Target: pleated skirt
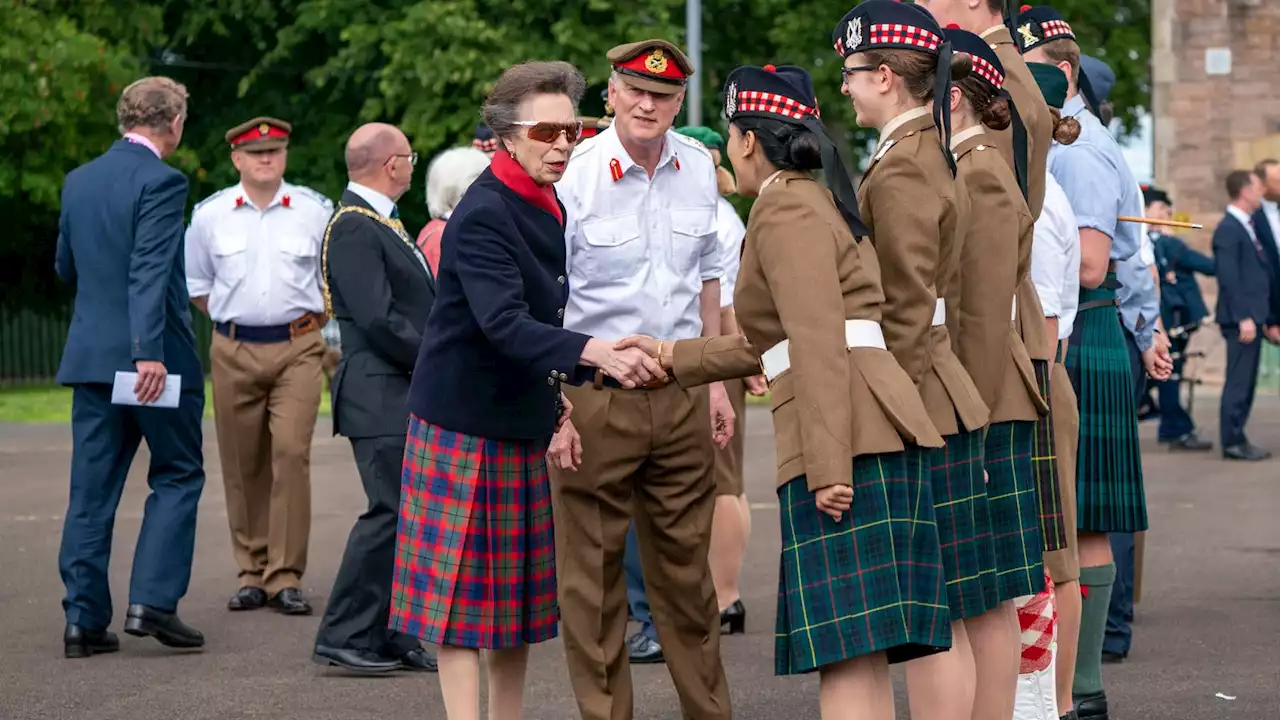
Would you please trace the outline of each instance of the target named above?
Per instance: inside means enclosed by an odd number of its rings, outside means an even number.
[[[1079,530],[1098,533],[1146,531],[1148,524],[1140,452],[1134,382],[1126,341],[1116,305],[1110,304],[1080,311],[1075,321],[1065,364],[1079,402],[1080,428],[1077,461],[1077,518]],[[1115,301],[1115,273],[1109,273],[1103,288],[1080,290],[1080,302]]]
[[[854,657],[883,652],[892,664],[950,649],[952,637],[929,479],[929,456],[926,450],[911,448],[903,452],[854,457],[852,507],[839,522],[817,509],[814,493],[808,489],[804,475],[778,487],[781,534],[775,651],[776,675],[802,674]]]
[[[1032,458],[1043,548],[1045,552],[1061,550],[1067,546],[1067,528],[1064,517],[1063,500],[1058,469],[1057,452],[1053,428],[1053,411],[1035,420],[1035,432]],[[1051,408],[1050,365],[1049,361],[1033,360],[1032,363],[1040,393]]]
[[[999,598],[1004,601],[1041,592],[1044,585],[1043,555],[1039,508],[1032,458],[1036,423],[1029,421],[992,423],[988,428],[985,449],[985,459],[988,478],[986,489],[989,501],[997,567]]]
[[[945,436],[945,447],[932,450],[931,485],[942,556],[950,618],[956,620],[978,616],[998,606],[997,561],[988,496],[984,479],[984,441],[986,430],[981,429]]]

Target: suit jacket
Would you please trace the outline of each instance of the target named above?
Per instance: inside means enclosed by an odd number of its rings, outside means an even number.
[[[1161,284],[1160,296],[1162,320],[1165,328],[1171,329],[1181,323],[1197,323],[1209,313],[1199,285],[1195,277],[1195,272],[1210,276],[1215,274],[1214,260],[1188,247],[1183,240],[1175,236],[1153,233],[1153,250]],[[1181,318],[1174,318],[1174,310],[1183,310]]]
[[[402,435],[406,432],[408,417],[407,401],[411,378],[426,322],[435,299],[435,284],[413,239],[401,236],[390,224],[347,208],[361,209],[376,214],[358,194],[346,189],[327,230],[324,249],[324,269],[332,313],[339,325],[343,356],[332,381],[333,433],[355,438]]]
[[[989,410],[953,350],[947,325],[932,326],[936,301],[947,296],[953,283],[958,283],[962,229],[966,226],[969,209],[968,197],[959,192],[944,157],[934,120],[927,114],[904,122],[891,133],[869,164],[858,192],[861,218],[872,229],[872,240],[880,260],[885,297],[883,326],[888,347],[919,389],[934,425],[943,436],[981,428],[988,423]]]
[[[903,450],[907,444],[935,448],[943,445],[912,381],[888,350],[870,347],[846,348],[845,319],[880,321],[885,297],[880,283],[881,267],[872,243],[856,242],[828,191],[803,172],[784,172],[755,202],[750,213],[733,304],[742,335],[680,340],[674,347],[674,376],[683,387],[760,373],[759,355],[786,339],[791,366],[770,383],[779,486],[803,474],[810,489],[852,482],[852,457]]]
[[[428,321],[428,336],[418,357],[410,408],[417,417],[453,431],[496,440],[550,440],[557,418],[556,403],[562,382],[580,383],[595,372],[577,364],[589,336],[563,328],[564,309],[569,295],[564,227],[549,211],[530,202],[486,169],[470,187],[446,224],[441,247],[439,300]]]
[[[1252,216],[1256,230],[1271,272],[1271,315],[1274,320],[1280,321],[1280,250],[1277,246],[1269,221],[1264,211],[1260,209]]]
[[[182,389],[203,389],[203,374],[192,329],[183,255],[184,215],[188,186],[186,177],[140,144],[119,140],[104,154],[69,173],[64,184],[55,265],[58,276],[75,287],[74,311],[56,380],[63,384],[112,383],[116,371],[135,371],[135,361],[162,361],[168,373],[181,375]]]
[[[1272,273],[1263,251],[1256,247],[1245,226],[1232,213],[1228,213],[1214,231],[1212,242],[1219,289],[1215,321],[1221,327],[1236,327],[1242,319],[1252,319],[1259,327],[1272,321],[1271,311]]]
[[[948,329],[955,338],[956,352],[986,405],[991,409],[991,422],[1034,421],[1048,408],[1039,394],[1031,360],[1014,323],[1014,297],[1019,284],[1029,276],[1034,223],[1018,188],[1015,174],[982,132],[961,142],[954,150],[957,160],[957,186],[971,201],[967,225],[960,230],[962,237],[960,282],[953,284],[947,298]]]
[[[1000,27],[985,38],[992,45],[1006,72],[1005,88],[1009,93],[1019,117],[1026,127],[1028,158],[1028,191],[1026,199],[1033,221],[1039,218],[1043,205],[1048,167],[1047,156],[1052,143],[1053,119],[1049,108],[1016,44],[1006,28]],[[1043,312],[1033,282],[1028,274],[1019,284],[1017,298],[1017,323],[1020,335],[1031,359],[1052,362],[1056,349],[1056,338],[1048,337]],[[1013,167],[1012,128],[1001,131],[992,131],[997,145],[1009,166]]]

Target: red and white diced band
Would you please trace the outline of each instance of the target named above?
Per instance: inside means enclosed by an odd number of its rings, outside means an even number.
[[[891,44],[912,46],[931,51],[935,51],[941,46],[941,39],[938,35],[919,27],[903,24],[882,24],[870,25],[869,44],[873,46]]]
[[[774,93],[758,91],[741,91],[737,97],[736,113],[749,112],[763,112],[775,114],[794,119],[801,120],[810,115],[816,115],[815,109],[788,97]]]
[[[993,65],[983,58],[979,56],[970,54],[972,61],[974,71],[998,90],[1002,89],[1004,81],[1004,77]]]

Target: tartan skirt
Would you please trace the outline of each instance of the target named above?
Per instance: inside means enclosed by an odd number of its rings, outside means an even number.
[[[928,478],[928,452],[915,447],[906,451],[854,457],[852,474],[854,495],[851,508],[838,522],[819,510],[803,474],[778,488],[782,543],[776,620],[775,671],[776,675],[804,674],[834,663],[883,651],[892,664],[947,650],[952,642],[940,552]]]
[[[1046,415],[1039,417],[1035,422],[1032,462],[1035,481],[1043,550],[1049,552],[1060,550],[1067,546],[1067,529],[1065,524],[1057,463],[1057,452],[1054,439],[1052,410]],[[1032,359],[1032,363],[1039,390],[1046,403],[1050,403],[1050,362]]]
[[[1039,509],[1032,457],[1036,423],[1029,421],[991,423],[988,429],[985,447],[985,459],[988,476],[986,489],[989,502],[996,559],[1000,601],[1040,593],[1044,585],[1043,555]]]
[[[1141,461],[1133,374],[1123,329],[1115,305],[1107,305],[1079,311],[1075,321],[1065,363],[1078,399],[1080,415],[1080,429],[1077,456],[1077,522],[1079,530],[1096,533],[1145,531],[1148,527]],[[1116,292],[1105,285],[1115,285],[1114,273],[1109,273],[1103,288],[1080,290],[1080,302],[1115,300]]]
[[[945,446],[931,451],[931,487],[943,563],[943,568],[950,619],[957,620],[979,616],[998,606],[997,565],[988,498],[983,473],[985,428],[945,436]]]
[[[545,461],[546,442],[493,440],[450,431],[410,415],[404,459],[389,628],[441,645],[480,649],[508,649],[549,640],[558,634],[558,609],[551,493]]]

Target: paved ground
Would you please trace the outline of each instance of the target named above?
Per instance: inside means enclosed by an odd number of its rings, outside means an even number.
[[[396,717],[444,718],[435,675],[361,679],[330,674],[308,662],[317,618],[285,618],[266,611],[232,616],[222,608],[235,582],[212,426],[206,425],[209,481],[201,508],[195,571],[181,614],[209,638],[204,652],[178,655],[153,642],[122,635],[123,652],[80,662],[61,658],[62,619],[56,557],[66,496],[70,433],[66,427],[0,426],[0,709],[2,720],[93,717],[97,720],[236,720],[243,718],[354,720]],[[1163,719],[1193,720],[1276,717],[1280,701],[1280,677],[1275,664],[1280,615],[1280,460],[1254,465],[1225,464],[1215,455],[1171,455],[1156,446],[1151,425],[1144,424],[1148,490],[1153,528],[1149,536],[1144,597],[1138,608],[1137,641],[1129,662],[1105,671],[1116,720]],[[765,408],[752,408],[749,423],[748,491],[757,509],[744,583],[749,634],[725,639],[724,654],[738,719],[816,718],[816,678],[790,679],[772,677],[772,639],[778,539],[773,493],[771,425]],[[314,522],[306,592],[322,606],[352,521],[364,504],[346,441],[328,437],[328,423],[322,419],[314,454]],[[535,649],[527,697],[530,720],[561,720],[576,716],[558,640]],[[130,561],[145,496],[144,458],[140,458],[121,507],[112,575],[120,630]],[[663,666],[635,668],[638,719],[679,718],[675,693]],[[1261,397],[1251,429],[1255,442],[1280,451],[1280,397]],[[1216,401],[1204,398],[1197,408],[1207,437],[1215,435]],[[900,693],[899,717],[907,717]]]

